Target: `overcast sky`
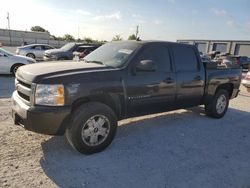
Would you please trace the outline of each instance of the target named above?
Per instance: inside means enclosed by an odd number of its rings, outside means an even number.
[[[61,36],[67,33],[72,35],[77,38],[79,33],[79,38],[88,37],[100,40],[111,40],[113,36],[119,34],[125,39],[131,34],[135,33],[136,25],[139,25],[139,34],[142,39],[146,39],[167,40],[174,41],[178,39],[233,39],[250,40],[250,0],[154,0],[80,0],[73,0],[69,1],[57,0],[2,0],[0,10],[0,28],[7,28],[7,11],[10,15],[11,29],[26,30],[30,30],[31,26],[39,25],[50,31],[50,33],[57,36]]]

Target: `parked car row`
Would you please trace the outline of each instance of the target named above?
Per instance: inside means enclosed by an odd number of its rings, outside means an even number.
[[[38,61],[48,61],[67,60],[71,60],[75,58],[73,57],[77,57],[77,59],[81,59],[99,47],[101,45],[91,44],[77,43],[71,42],[73,43],[68,43],[59,49],[56,49],[55,47],[45,44],[32,44],[19,47],[16,50],[16,55],[1,48],[0,49],[0,74],[13,74],[13,76],[18,68],[18,67],[31,63],[35,63]]]
[[[45,51],[44,55],[44,59],[45,61],[62,60],[71,60],[74,58],[74,54],[76,55],[83,56],[84,52],[89,53],[93,51],[99,47],[101,45],[91,45],[87,44],[87,45],[83,43],[76,43],[72,42],[65,45],[59,49],[53,49]]]

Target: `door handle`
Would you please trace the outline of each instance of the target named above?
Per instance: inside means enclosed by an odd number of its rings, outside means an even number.
[[[194,80],[199,81],[203,80],[202,79],[201,76],[196,76],[194,79]]]
[[[175,81],[171,78],[169,77],[164,80],[164,81],[169,84],[174,82]]]

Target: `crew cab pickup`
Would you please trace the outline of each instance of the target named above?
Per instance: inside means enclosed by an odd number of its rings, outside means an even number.
[[[204,104],[206,115],[216,118],[222,118],[228,109],[229,100],[237,97],[241,80],[241,68],[237,67],[226,68],[218,67],[212,63],[202,63],[198,51],[195,46],[184,44],[156,41],[123,41],[107,43],[85,57],[83,61],[73,62],[42,63],[22,66],[17,70],[15,83],[16,87],[12,97],[12,113],[15,124],[24,126],[25,129],[39,133],[54,135],[61,135],[65,134],[70,144],[79,152],[89,154],[101,151],[111,143],[115,135],[117,127],[117,121],[126,118],[184,108],[188,108]]]

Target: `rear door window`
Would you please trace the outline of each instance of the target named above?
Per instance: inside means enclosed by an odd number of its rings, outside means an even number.
[[[39,45],[35,46],[34,45],[33,49],[38,50],[42,50],[42,47]]]
[[[197,57],[193,48],[189,46],[181,45],[175,45],[172,47],[175,64],[176,69],[177,73],[179,71],[197,71],[199,67]]]
[[[54,49],[52,47],[48,46],[43,46],[43,49],[45,50]]]

